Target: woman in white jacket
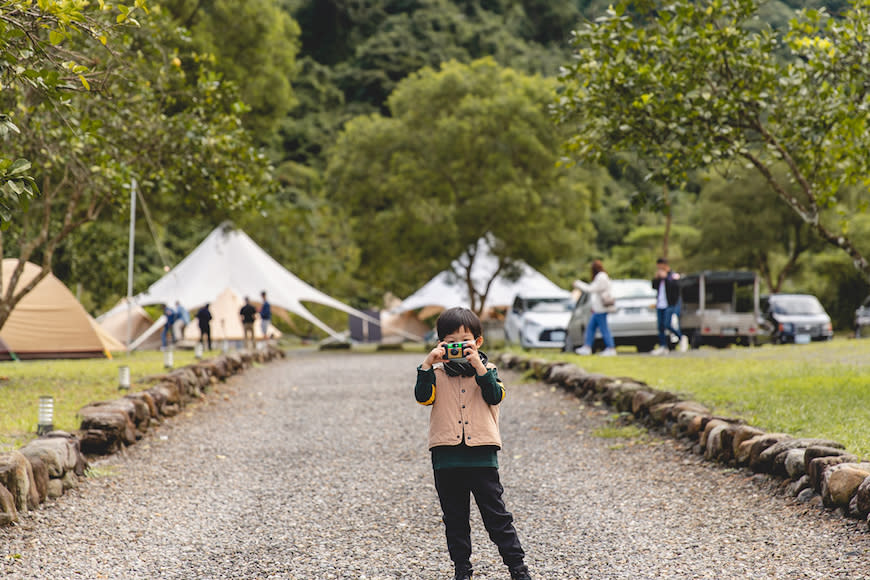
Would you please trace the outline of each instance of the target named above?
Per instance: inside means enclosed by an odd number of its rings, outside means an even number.
[[[607,315],[613,303],[606,306],[604,297],[611,297],[611,281],[600,260],[594,260],[591,265],[592,277],[592,283],[587,283],[577,279],[574,283],[574,287],[585,293],[590,293],[589,300],[591,315],[586,331],[585,344],[576,350],[576,354],[587,355],[592,354],[592,347],[595,337],[596,329],[600,330],[605,345],[605,349],[600,356],[616,356],[615,344],[608,325]]]

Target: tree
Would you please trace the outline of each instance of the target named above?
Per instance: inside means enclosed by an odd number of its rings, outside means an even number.
[[[35,4],[31,1],[11,0],[0,0],[0,88],[9,89],[28,88],[37,92],[56,108],[64,106],[65,95],[73,91],[88,91],[92,83],[99,82],[100,67],[90,66],[78,51],[70,50],[69,44],[74,40],[88,39],[92,44],[108,45],[110,36],[116,33],[115,29],[128,23],[135,23],[136,12],[145,8],[145,0],[116,4],[117,15],[111,22],[99,16],[110,9],[102,0],[96,5],[76,0],[43,0]],[[37,195],[38,189],[32,174],[32,161],[8,155],[11,149],[4,146],[0,158],[0,225],[6,227],[16,211],[27,205],[28,201]],[[20,131],[14,111],[3,106],[0,110],[0,142],[17,138]]]
[[[253,192],[268,186],[267,163],[243,129],[238,114],[245,109],[231,86],[221,82],[206,62],[188,53],[178,53],[175,27],[157,12],[141,26],[116,42],[114,55],[105,67],[104,85],[100,93],[69,95],[69,106],[58,111],[39,91],[23,89],[5,95],[14,110],[20,111],[22,132],[12,152],[32,160],[42,194],[0,234],[0,255],[19,257],[19,262],[0,298],[0,328],[20,299],[50,271],[55,254],[72,233],[110,211],[119,211],[126,218],[125,208],[130,195],[129,182],[135,177],[153,209],[168,208],[176,212],[197,212],[219,216],[250,206]],[[40,275],[23,288],[15,288],[25,260],[37,261],[43,267]],[[87,47],[74,46],[85,52]]]
[[[415,289],[423,281],[446,267],[457,256],[464,255],[470,265],[474,260],[473,250],[478,239],[490,233],[497,242],[493,250],[508,269],[515,260],[523,260],[536,268],[553,258],[583,251],[584,233],[590,230],[587,214],[589,191],[573,178],[577,173],[557,166],[560,137],[553,129],[545,109],[553,94],[553,81],[500,67],[491,59],[483,59],[467,65],[450,61],[437,70],[426,68],[401,82],[388,101],[392,117],[373,115],[357,118],[347,124],[329,158],[326,179],[327,197],[348,212],[371,295],[379,298],[386,290],[402,295]]]
[[[164,3],[179,25],[190,31],[195,50],[214,59],[214,68],[224,79],[238,85],[242,100],[249,106],[242,116],[246,126],[253,134],[258,144],[273,146],[278,124],[296,104],[291,82],[295,76],[300,30],[296,21],[273,0],[166,0]]]
[[[754,19],[758,12],[757,0],[678,0],[666,3],[656,2],[620,3],[594,22],[588,22],[575,33],[576,54],[562,77],[564,86],[555,108],[557,120],[574,133],[567,146],[570,155],[581,160],[601,162],[615,152],[630,152],[649,166],[649,180],[672,187],[683,185],[691,171],[704,167],[727,168],[728,164],[745,163],[759,171],[771,188],[821,239],[845,252],[866,278],[870,279],[868,251],[848,230],[849,217],[866,208],[866,201],[850,206],[841,199],[844,189],[858,184],[865,192],[870,184],[870,130],[868,126],[870,62],[870,0],[854,0],[838,19],[811,9],[791,22],[789,31],[781,38]],[[788,170],[782,178],[773,169],[782,163]]]
[[[688,260],[696,269],[721,268],[754,268],[771,292],[780,292],[786,280],[799,271],[802,258],[811,250],[820,250],[821,242],[808,225],[777,197],[770,195],[768,186],[756,172],[733,180],[713,179],[702,190],[696,207],[693,222],[700,232],[698,243],[692,246],[693,254],[699,257]]]

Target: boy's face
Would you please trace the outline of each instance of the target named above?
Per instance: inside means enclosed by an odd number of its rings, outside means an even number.
[[[467,342],[474,343],[478,349],[483,344],[483,337],[481,336],[475,338],[471,331],[462,326],[443,337],[442,341],[447,343],[462,342]]]

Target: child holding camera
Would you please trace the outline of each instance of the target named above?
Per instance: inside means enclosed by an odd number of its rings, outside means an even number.
[[[458,307],[443,311],[436,324],[440,344],[431,350],[418,368],[415,397],[418,402],[432,407],[429,428],[429,441],[436,488],[442,508],[449,554],[455,568],[455,580],[470,580],[472,576],[470,524],[470,495],[473,494],[487,532],[497,546],[513,580],[532,580],[524,563],[525,555],[514,527],[512,514],[507,511],[502,498],[503,488],[499,479],[497,451],[502,447],[499,426],[499,404],[506,394],[495,367],[479,349],[483,342],[481,321],[470,309]]]

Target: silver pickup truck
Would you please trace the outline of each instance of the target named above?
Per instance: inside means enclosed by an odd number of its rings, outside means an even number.
[[[765,332],[759,323],[760,317],[759,281],[755,273],[750,271],[706,271],[683,276],[679,281],[681,291],[682,307],[680,322],[682,333],[688,336],[692,349],[704,345],[723,347],[733,344],[744,345],[756,345]]]

